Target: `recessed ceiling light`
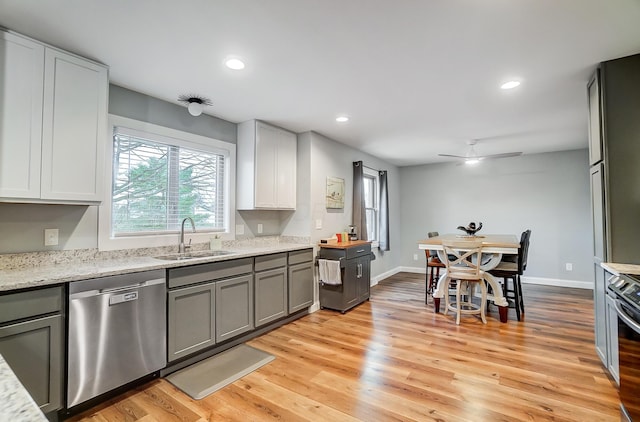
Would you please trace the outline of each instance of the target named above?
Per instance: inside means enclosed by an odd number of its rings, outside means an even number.
[[[240,59],[235,57],[230,57],[232,58],[227,58],[225,61],[225,65],[229,68],[235,70],[241,70],[245,68],[245,63],[241,60]]]
[[[349,117],[345,116],[340,116],[336,118],[336,121],[342,123],[349,121]]]
[[[501,85],[501,89],[505,90],[512,89],[517,87],[522,83],[520,82],[515,80],[511,80],[511,81],[506,82]]]

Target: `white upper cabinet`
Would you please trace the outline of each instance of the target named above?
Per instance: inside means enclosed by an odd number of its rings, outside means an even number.
[[[297,135],[288,131],[257,121],[249,121],[238,124],[237,154],[238,158],[237,175],[237,208],[241,210],[258,209],[296,209],[296,179]]]
[[[102,192],[107,122],[108,72],[107,67],[14,34],[0,31],[0,56],[3,72],[0,76],[0,190],[0,200],[12,202],[65,203],[93,204],[102,201]]]
[[[40,180],[43,86],[44,50],[43,46],[30,40],[0,31],[0,197],[23,198],[38,198],[40,194]]]
[[[47,49],[45,57],[45,91],[42,151],[42,176],[41,195],[43,199],[86,201],[100,201],[101,196],[104,156],[104,138],[107,128],[107,105],[108,75],[105,67],[56,50]]]

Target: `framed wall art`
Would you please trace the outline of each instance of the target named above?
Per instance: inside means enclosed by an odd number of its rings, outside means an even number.
[[[327,177],[326,205],[326,208],[333,209],[344,209],[344,179],[336,177]]]

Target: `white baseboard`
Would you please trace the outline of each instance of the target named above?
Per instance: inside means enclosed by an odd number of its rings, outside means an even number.
[[[521,279],[522,283],[527,284],[533,284],[553,286],[574,288],[587,289],[593,290],[593,283],[586,281],[570,280],[533,277],[522,276]]]
[[[371,278],[371,286],[373,286],[377,285],[379,281],[380,281],[396,274],[400,272],[402,272],[401,267],[396,267],[396,268],[385,272]]]
[[[545,285],[552,286],[576,288],[593,290],[593,283],[588,281],[568,280],[537,277],[533,277],[521,276],[522,283]],[[426,274],[426,267],[414,267],[402,266],[385,273],[381,276],[376,277],[376,283],[385,278],[400,272],[404,272]]]

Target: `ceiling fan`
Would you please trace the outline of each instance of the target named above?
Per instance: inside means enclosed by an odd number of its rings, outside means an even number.
[[[463,160],[465,164],[475,164],[482,160],[491,159],[513,157],[522,155],[522,152],[515,152],[503,153],[487,155],[478,155],[474,147],[478,140],[470,140],[466,142],[468,146],[469,144],[469,149],[466,155],[462,156],[461,155],[447,154],[438,154],[439,156],[446,157],[450,157],[457,158]]]

